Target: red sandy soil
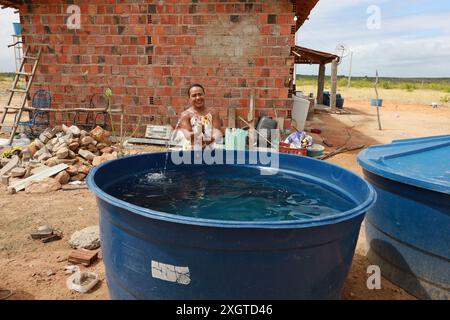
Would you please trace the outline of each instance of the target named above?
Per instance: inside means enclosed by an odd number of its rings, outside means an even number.
[[[25,299],[109,299],[103,260],[99,260],[92,266],[80,269],[97,272],[101,280],[89,293],[82,294],[71,291],[66,287],[67,276],[63,268],[68,265],[67,258],[71,250],[67,242],[73,232],[98,223],[98,212],[94,195],[83,186],[72,186],[73,188],[42,195],[26,194],[22,191],[13,195],[8,195],[4,187],[0,192],[0,287],[14,290],[10,300]],[[429,106],[388,104],[380,110],[381,115],[382,131],[378,130],[376,111],[367,101],[346,101],[346,109],[352,114],[340,114],[316,113],[307,128],[319,128],[327,142],[333,144],[333,148],[326,147],[327,153],[343,145],[350,146],[361,144],[370,145],[388,143],[395,139],[446,134],[450,134],[450,107],[433,109]],[[342,295],[342,299],[413,299],[415,298],[383,278],[381,290],[369,290],[366,285],[368,276],[367,268],[370,264],[365,256],[364,250],[365,244],[364,227],[362,227],[353,262]],[[29,235],[35,228],[44,224],[48,224],[64,233],[63,240],[45,243],[31,239]],[[355,160],[359,150],[337,155],[327,160],[362,175],[361,169]],[[156,147],[139,147],[139,151],[155,151]],[[321,143],[320,137],[315,135],[316,142]]]

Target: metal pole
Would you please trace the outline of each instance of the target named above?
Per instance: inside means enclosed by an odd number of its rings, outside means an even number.
[[[351,84],[351,80],[352,64],[352,60],[353,52],[351,51],[350,59],[349,74],[348,79],[348,83],[347,87],[349,88]]]

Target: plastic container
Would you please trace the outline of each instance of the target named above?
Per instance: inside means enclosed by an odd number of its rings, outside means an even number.
[[[93,168],[88,175],[87,184],[96,196],[99,209],[101,243],[108,287],[111,299],[338,299],[340,295],[352,261],[361,223],[368,208],[372,206],[376,198],[373,188],[356,174],[330,163],[309,158],[279,153],[273,153],[279,160],[280,179],[290,175],[301,175],[309,181],[335,191],[353,202],[355,206],[347,211],[324,217],[319,217],[308,220],[266,221],[240,221],[214,220],[170,214],[140,207],[115,198],[103,191],[115,178],[153,170],[163,170],[167,153],[148,153],[110,161]],[[195,166],[207,165],[203,163],[192,165],[174,165],[169,154],[166,170],[191,170]],[[246,167],[253,166],[270,169],[269,165],[258,161],[249,165],[256,152],[244,152]],[[182,156],[188,156],[193,163],[196,153],[184,152]]]
[[[371,99],[371,106],[381,107],[382,105],[382,101],[384,100],[380,99]]]
[[[17,36],[21,36],[22,34],[22,27],[20,23],[18,23],[14,22],[13,24],[12,22],[13,26],[14,34]]]
[[[97,283],[98,281],[98,276],[96,273],[90,272],[81,272],[78,270],[67,279],[66,284],[68,288],[68,289],[76,291],[81,293],[85,293],[92,289]]]
[[[344,104],[344,100],[339,92],[336,95],[336,107],[342,109]],[[323,104],[327,106],[330,106],[330,92],[326,91],[324,91],[323,96]]]
[[[273,130],[277,129],[278,125],[277,121],[272,119],[272,118],[266,116],[262,116],[259,120],[256,128],[262,136],[268,140],[268,141],[273,142],[272,139],[272,134],[271,130]],[[267,146],[268,144],[260,135],[255,132],[255,141],[257,141],[259,147],[262,143],[263,146]]]
[[[307,156],[307,149],[305,148],[290,148],[290,144],[282,142],[280,142],[279,145],[279,151],[280,153],[284,153],[302,156]]]
[[[309,100],[305,99],[295,96],[293,96],[294,103],[293,104],[292,115],[292,119],[295,120],[295,128],[299,131],[303,131],[305,126],[306,119],[308,114],[310,104]]]
[[[366,220],[367,255],[372,264],[379,265],[383,276],[417,297],[423,299],[450,299],[450,168],[448,159],[450,159],[450,136],[444,136],[398,140],[390,144],[370,147],[359,154],[358,161],[363,168],[364,175],[375,188],[378,194],[378,202],[368,213]]]
[[[325,149],[322,145],[318,144],[314,144],[311,146],[306,148],[307,150],[307,155],[310,157],[317,157],[322,156]]]

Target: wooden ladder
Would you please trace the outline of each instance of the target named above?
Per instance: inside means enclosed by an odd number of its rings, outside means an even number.
[[[11,128],[11,133],[8,144],[11,145],[18,127],[29,93],[40,58],[41,54],[41,48],[39,48],[36,56],[32,56],[30,52],[30,46],[28,46],[23,57],[19,70],[15,74],[14,80],[12,86],[10,90],[10,94],[5,107],[2,114],[0,124],[0,130],[7,126],[4,125],[7,113],[15,113],[16,115],[14,122]],[[16,87],[19,80],[20,76],[24,76],[28,77],[28,82],[25,89],[20,89]],[[23,93],[19,107],[15,106],[10,106],[15,93]],[[24,68],[26,60],[34,61],[31,73],[25,72]]]

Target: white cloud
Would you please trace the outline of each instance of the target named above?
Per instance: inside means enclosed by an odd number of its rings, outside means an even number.
[[[12,38],[13,31],[12,22],[18,22],[19,20],[18,14],[14,14],[14,9],[4,9],[0,11],[0,72],[14,72],[15,68],[14,53],[13,48],[8,48],[7,46],[13,43],[13,36]]]
[[[367,17],[364,7],[361,7],[361,15],[355,14],[353,7],[351,16],[340,16],[342,12],[341,1],[331,2],[324,0],[319,2],[325,10],[322,16],[321,7],[317,6],[314,12],[318,17],[316,22],[313,17],[301,28],[297,37],[297,44],[323,51],[334,52],[337,44],[343,43],[354,52],[352,68],[355,75],[374,75],[376,69],[386,76],[431,77],[450,77],[450,33],[449,12],[432,12],[417,14],[395,18],[386,18],[387,14],[382,14],[381,26],[380,30],[369,30],[365,24]],[[340,73],[347,74],[349,59],[344,59],[340,67]],[[352,3],[357,3],[361,5],[364,1],[343,0],[343,5],[349,9]],[[390,12],[391,17],[397,12]],[[301,68],[312,71],[316,69]],[[368,3],[376,3],[376,1],[369,1]]]

